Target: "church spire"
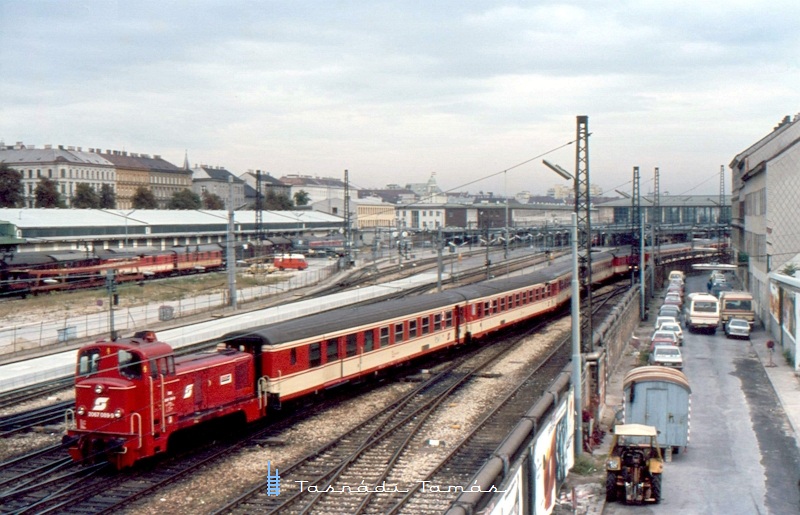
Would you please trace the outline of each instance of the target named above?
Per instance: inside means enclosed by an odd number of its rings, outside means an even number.
[[[188,157],[188,150],[185,150],[185,158],[183,166],[184,171],[185,170],[190,170],[190,167]]]

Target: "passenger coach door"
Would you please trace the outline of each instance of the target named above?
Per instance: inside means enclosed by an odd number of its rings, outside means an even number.
[[[456,343],[463,343],[462,335],[461,331],[462,321],[465,317],[467,306],[458,306],[456,310],[455,330],[456,338]]]

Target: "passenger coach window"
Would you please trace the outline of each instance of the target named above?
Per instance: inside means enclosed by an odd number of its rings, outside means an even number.
[[[331,363],[329,362],[335,361],[339,359],[338,344],[338,340],[334,339],[327,342],[327,357],[326,362]]]
[[[442,316],[441,314],[435,314],[434,317],[434,331],[438,331],[441,330],[441,326]]]
[[[390,344],[389,343],[390,339],[389,338],[389,327],[381,327],[380,330],[380,343],[381,347],[383,347]]]
[[[404,324],[402,323],[398,323],[396,324],[395,325],[395,340],[394,338],[395,343],[402,342],[404,338]]]
[[[93,374],[99,372],[100,353],[100,349],[90,349],[83,351],[79,357],[79,370],[78,374],[82,376]]]
[[[364,332],[364,352],[369,352],[374,350],[374,330],[369,330]]]
[[[446,312],[444,316],[445,322],[445,327],[450,328],[448,327],[452,327],[453,323],[453,313],[449,311],[447,312]]]
[[[409,323],[409,338],[415,338],[417,335],[417,320],[410,320]]]
[[[132,353],[122,349],[118,351],[119,369],[120,374],[130,379],[140,379],[142,375],[141,358],[136,353]]]
[[[422,318],[421,325],[421,333],[424,335],[429,333],[430,331],[430,316],[426,316]]]
[[[309,367],[318,367],[321,363],[321,343],[316,343],[309,345]]]
[[[346,336],[346,356],[349,357],[353,356],[357,354],[357,334],[350,334]]]
[[[295,348],[291,348],[290,351],[290,365],[295,365],[297,362],[297,349]]]

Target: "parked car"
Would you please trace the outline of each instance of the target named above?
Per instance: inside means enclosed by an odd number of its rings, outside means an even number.
[[[676,306],[672,305],[663,305],[659,311],[658,316],[667,316],[675,318],[675,320],[681,323],[683,319],[682,312],[680,308]]]
[[[724,330],[727,338],[737,338],[750,339],[750,326],[747,320],[739,318],[730,318],[724,327]]]
[[[664,366],[681,370],[683,367],[683,363],[681,351],[678,347],[670,345],[656,345],[650,355],[649,360],[649,365],[655,365]]]
[[[719,298],[722,292],[728,292],[733,291],[733,287],[727,283],[717,283],[712,286],[710,293],[714,296]]]
[[[683,286],[674,282],[667,287],[667,295],[674,294],[676,294],[682,296],[683,294]]]
[[[662,324],[667,323],[676,323],[677,325],[677,320],[675,317],[669,316],[663,316],[659,315],[656,319],[654,327],[655,330],[658,330],[661,326]]]
[[[683,333],[680,325],[676,322],[663,322],[657,329],[660,331],[669,331],[674,332],[678,339],[678,345],[682,347],[683,341]]]
[[[651,352],[657,345],[671,345],[677,347],[678,345],[678,339],[675,333],[670,331],[666,331],[656,330],[653,334],[651,338]]]

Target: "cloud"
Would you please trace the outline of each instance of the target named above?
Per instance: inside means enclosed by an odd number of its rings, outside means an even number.
[[[592,180],[608,189],[630,180],[632,166],[669,170],[661,184],[672,191],[710,172],[769,131],[780,117],[797,111],[799,5],[778,0],[767,9],[755,2],[561,1],[557,2],[397,1],[360,2],[202,1],[188,3],[76,1],[58,2],[12,0],[0,4],[0,140],[119,148],[160,155],[180,164],[187,148],[192,161],[223,165],[237,172],[255,167],[281,173],[339,174],[348,167],[354,181],[368,185],[425,180],[434,170],[442,187],[453,187],[507,168],[574,139],[576,114],[590,115]],[[541,166],[532,164],[504,177],[487,180],[484,190],[521,189],[543,192],[554,180]],[[552,156],[566,167],[574,161],[574,149],[568,148]]]

